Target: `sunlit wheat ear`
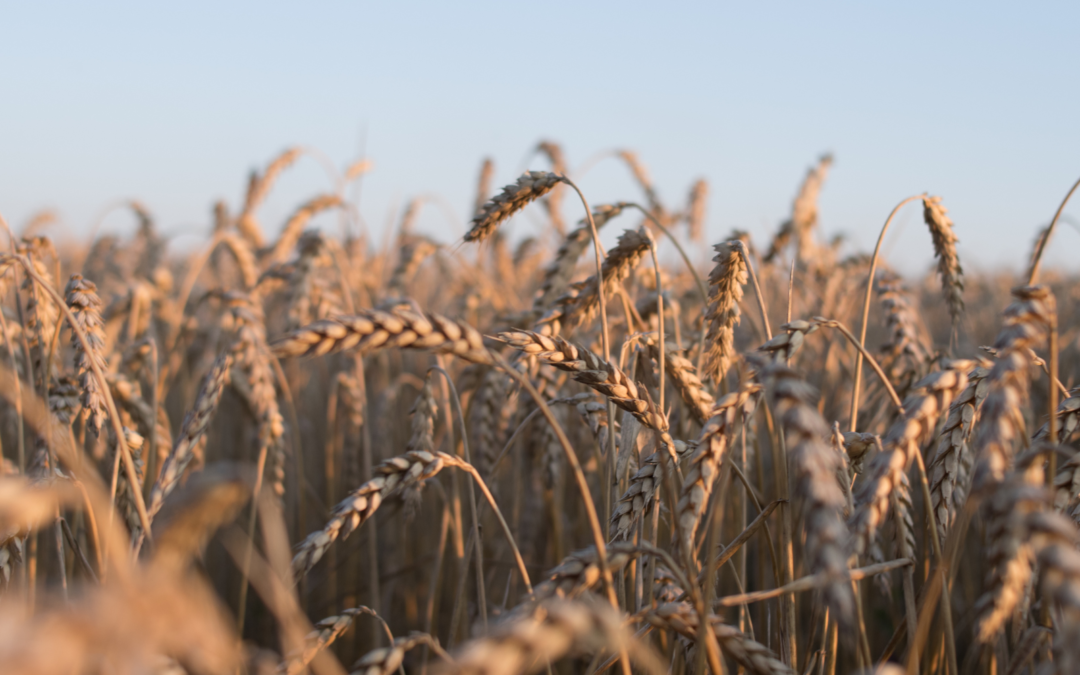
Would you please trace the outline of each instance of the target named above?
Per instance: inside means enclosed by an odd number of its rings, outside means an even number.
[[[439,409],[429,377],[425,382],[410,411],[411,418],[410,423],[411,434],[406,446],[407,452],[414,452],[435,453],[434,430]],[[421,482],[414,482],[404,487],[405,516],[406,522],[411,521],[415,514],[420,501],[420,491],[423,486]]]
[[[686,216],[689,239],[699,242],[703,240],[706,214],[706,207],[709,191],[708,184],[705,179],[699,179],[694,183],[689,194]]]
[[[627,538],[631,535],[631,529],[651,506],[656,496],[662,477],[660,465],[661,458],[658,452],[667,452],[674,455],[676,460],[680,461],[690,455],[691,446],[681,441],[673,441],[670,446],[670,450],[664,449],[654,452],[640,460],[640,467],[630,478],[628,488],[620,497],[612,513],[610,525],[610,536],[616,539]]]
[[[303,151],[298,148],[289,148],[270,162],[261,176],[253,172],[250,178],[248,189],[243,209],[236,222],[237,228],[253,248],[261,248],[264,244],[264,238],[258,222],[254,214],[255,210],[263,203],[270,192],[279,175],[299,158]]]
[[[926,374],[928,358],[927,350],[914,311],[911,306],[910,293],[899,276],[883,271],[876,285],[885,318],[886,339],[881,348],[883,354],[882,366],[902,397],[914,382]]]
[[[233,232],[226,231],[218,234],[222,244],[233,256],[241,275],[244,290],[252,290],[258,281],[259,273],[254,253],[248,241]]]
[[[792,465],[791,477],[796,497],[802,503],[803,525],[806,535],[805,554],[809,572],[827,574],[832,580],[824,590],[826,599],[841,625],[852,626],[854,607],[850,584],[847,580],[848,532],[843,521],[847,500],[836,478],[842,461],[825,440],[830,434],[829,428],[813,404],[817,392],[795,372],[778,362],[764,367],[761,377],[766,383],[770,402],[787,439],[788,454]]]
[[[619,237],[617,245],[609,250],[601,268],[602,289],[605,297],[611,297],[619,285],[628,278],[649,250],[651,240],[646,230],[644,228],[637,230],[627,230]],[[595,274],[584,281],[573,284],[567,293],[555,300],[555,305],[541,320],[547,322],[558,320],[568,324],[572,323],[581,324],[591,320],[599,309],[599,286]]]
[[[558,566],[548,571],[534,588],[534,596],[537,601],[553,597],[572,599],[597,587],[601,580],[601,573],[595,546],[571,553],[564,558]],[[639,555],[639,550],[632,543],[610,543],[606,548],[606,557],[607,567],[614,573],[622,569],[632,560]]]
[[[1054,480],[1055,493],[1054,504],[1057,511],[1073,510],[1080,501],[1080,453],[1076,453],[1060,467]],[[1080,425],[1080,389],[1073,389],[1068,398],[1061,402],[1055,414],[1054,423],[1057,428],[1057,437],[1060,443],[1068,443]],[[1042,426],[1032,438],[1032,444],[1046,442],[1049,435],[1049,423]]]
[[[592,239],[590,227],[586,219],[578,222],[578,227],[571,231],[562,242],[551,263],[544,269],[543,278],[540,284],[540,291],[534,300],[533,309],[542,311],[566,291],[573,277],[579,259],[589,246]],[[592,213],[593,223],[598,231],[605,225],[623,212],[625,206],[621,203],[601,205],[594,208]]]
[[[772,262],[794,238],[796,242],[796,258],[801,261],[810,261],[818,247],[813,240],[813,233],[818,223],[818,198],[833,159],[829,153],[821,157],[817,165],[809,170],[793,203],[791,219],[785,222],[774,238],[766,255],[763,260],[767,263]]]
[[[629,412],[645,426],[660,432],[663,442],[670,444],[667,418],[646,397],[632,380],[615,365],[605,360],[582,346],[570,343],[558,337],[550,337],[527,331],[502,332],[497,337],[514,348],[557,368],[571,373],[574,379],[606,396],[617,406]]]
[[[259,454],[266,453],[273,491],[279,499],[284,495],[284,470],[285,458],[284,423],[278,404],[274,373],[266,340],[264,320],[260,304],[249,297],[237,295],[230,298],[230,312],[237,341],[235,353],[235,363],[244,375],[250,392],[258,427]]]
[[[1040,573],[1039,591],[1045,603],[1053,603],[1056,607],[1054,646],[1054,665],[1058,673],[1077,672],[1080,667],[1080,553],[1077,549],[1080,536],[1074,523],[1056,513],[1035,511],[1029,515],[1026,523],[1032,544],[1037,552],[1037,562]]]
[[[1043,487],[1012,473],[1007,480],[994,486],[993,492],[984,502],[986,548],[984,552],[990,567],[986,583],[986,591],[973,607],[979,615],[975,637],[983,644],[989,643],[998,635],[1023,599],[1031,576],[1035,553],[1032,547],[1027,526],[1027,515],[1045,507],[1046,497]]]
[[[320,355],[354,349],[363,354],[383,348],[419,349],[451,354],[475,363],[488,364],[492,361],[480,333],[467,324],[432,313],[419,314],[410,310],[387,312],[376,310],[361,310],[353,315],[342,315],[318,321],[290,333],[270,344],[274,355],[280,358],[313,355]]]
[[[504,187],[502,192],[484,204],[472,221],[472,226],[463,238],[467,242],[481,242],[493,234],[498,227],[515,213],[552,190],[556,185],[563,181],[563,177],[554,173],[535,171],[530,171],[519,177],[515,183]]]
[[[343,202],[338,195],[327,194],[314,197],[296,210],[286,223],[281,232],[268,257],[269,262],[278,262],[286,259],[290,251],[294,249],[300,237],[313,217],[322,211],[341,206]]]
[[[438,250],[438,244],[425,237],[412,237],[401,247],[397,264],[388,283],[388,296],[394,298],[403,298],[408,296],[406,288],[408,283],[416,273],[420,266],[426,258]]]
[[[319,258],[324,255],[325,241],[321,233],[313,228],[302,233],[298,243],[298,255],[292,266],[293,270],[288,280],[288,296],[286,312],[289,328],[293,329],[311,322],[315,318],[322,318],[312,316],[313,296],[315,294],[314,279]]]
[[[1013,289],[1014,301],[1005,311],[1005,324],[994,345],[999,358],[987,377],[988,390],[974,444],[975,465],[972,480],[972,491],[980,492],[1003,480],[1014,453],[1014,445],[1026,431],[1021,405],[1027,398],[1032,349],[1041,346],[1046,339],[1054,299],[1048,287],[1037,286]]]
[[[574,406],[580,417],[584,420],[590,430],[598,448],[608,448],[608,435],[611,431],[607,416],[607,406],[599,401],[591,400],[591,396],[578,401]],[[619,428],[617,424],[614,431],[616,435],[616,452],[621,447],[619,437]]]
[[[429,634],[416,631],[412,631],[408,635],[395,638],[390,646],[377,648],[365,654],[353,666],[352,675],[390,675],[400,670],[406,653],[421,646],[435,647],[442,656],[447,656],[438,646],[437,640]]]
[[[374,514],[385,498],[409,484],[435,476],[444,466],[444,459],[439,455],[417,450],[386,460],[375,469],[376,476],[353,491],[332,510],[330,519],[323,528],[308,535],[298,546],[293,561],[293,569],[298,578],[304,576],[318,562],[333,543],[348,536]]]
[[[103,303],[97,295],[95,284],[75,273],[71,277],[65,290],[66,302],[80,327],[86,336],[91,349],[85,350],[80,340],[73,334],[71,340],[75,356],[75,364],[76,372],[82,392],[81,401],[87,413],[87,425],[94,433],[98,434],[107,417],[104,392],[99,391],[99,385],[91,369],[91,362],[96,363],[102,372],[107,371],[104,352],[105,346],[105,339],[100,312]]]
[[[511,616],[492,627],[489,633],[465,643],[453,653],[454,664],[436,669],[436,675],[517,675],[542,670],[545,663],[554,663],[568,655],[629,652],[640,655],[642,648],[622,625],[622,617],[609,605],[587,599],[574,601],[550,599]]]
[[[718,381],[723,378],[736,355],[734,340],[734,328],[740,321],[740,303],[748,277],[746,263],[738,248],[728,243],[714,245],[716,253],[713,260],[716,264],[709,275],[709,300],[704,317],[708,332],[706,338],[708,347],[706,372]]]
[[[653,579],[654,577],[653,595],[654,599],[659,603],[663,604],[668,603],[680,603],[686,596],[686,591],[680,586],[680,582],[676,579],[674,574],[670,569],[663,565],[657,564],[654,567]]]
[[[958,323],[964,308],[963,293],[963,273],[956,250],[957,239],[953,231],[953,224],[941,202],[941,196],[925,196],[923,200],[925,221],[931,232],[935,254],[938,260],[938,270],[942,285],[943,292],[954,326]]]
[[[855,495],[855,509],[850,522],[855,538],[855,552],[864,554],[887,517],[896,490],[903,490],[907,472],[917,452],[921,452],[921,446],[929,441],[941,415],[968,384],[967,374],[975,367],[974,361],[958,361],[947,363],[948,368],[931,374],[916,384],[905,404],[904,412],[882,437],[882,450],[869,464],[866,477]],[[899,513],[898,518],[908,519],[911,513]],[[910,501],[909,496],[900,506],[906,506]]]
[[[282,662],[277,670],[278,675],[300,675],[314,659],[318,653],[328,648],[346,631],[351,627],[356,617],[363,614],[377,616],[376,612],[365,606],[354,608],[346,609],[339,614],[326,617],[315,624],[312,631],[304,638],[304,647],[296,653],[289,654]]]
[[[765,646],[753,640],[735,627],[724,624],[719,616],[709,615],[709,624],[722,652],[752,675],[794,675],[794,671],[776,657],[774,653]],[[699,615],[689,603],[681,602],[663,603],[643,614],[645,621],[660,629],[673,631],[690,641],[697,641],[699,637]]]
[[[494,469],[494,463],[505,439],[505,435],[514,407],[509,399],[511,392],[507,376],[495,369],[489,369],[484,374],[478,386],[473,400],[472,423],[474,431],[471,438],[475,439],[476,456],[480,470],[487,477]]]
[[[944,539],[964,501],[973,458],[970,447],[970,439],[976,416],[987,394],[989,368],[980,364],[968,374],[968,384],[949,406],[947,416],[938,436],[937,447],[927,467],[928,478],[933,506],[940,537]]]
[[[715,403],[713,396],[703,384],[692,361],[678,351],[672,350],[666,350],[664,362],[665,371],[692,416],[700,423],[704,424],[712,414]],[[659,362],[659,345],[653,340],[648,346],[650,355],[655,361]]]
[[[704,424],[695,444],[695,448],[681,488],[677,509],[681,532],[684,538],[683,543],[687,551],[692,551],[695,534],[703,513],[708,504],[714,485],[727,452],[737,423],[753,414],[757,396],[762,387],[754,383],[746,383],[738,391],[726,395],[714,406],[710,417]]]
[[[185,417],[171,451],[163,464],[147,505],[147,511],[152,516],[160,509],[164,499],[176,486],[193,457],[193,450],[202,437],[214,416],[224,388],[231,378],[231,370],[234,360],[233,345],[218,356],[211,366],[201,385],[193,405]]]
[[[39,391],[45,391],[51,375],[45,373],[46,362],[52,349],[52,336],[56,327],[60,312],[50,294],[36,284],[29,276],[25,276],[22,285],[24,295],[25,311],[24,320],[27,340],[32,360],[35,383]],[[17,252],[29,258],[36,273],[52,287],[54,282],[50,269],[44,262],[45,257],[56,258],[56,253],[52,243],[47,237],[36,237],[18,245]]]

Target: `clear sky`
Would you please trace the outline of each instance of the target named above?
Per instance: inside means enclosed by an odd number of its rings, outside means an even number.
[[[538,139],[562,142],[573,168],[605,149],[632,148],[644,159],[665,202],[678,206],[696,176],[710,180],[709,239],[715,242],[733,227],[748,229],[763,243],[786,215],[805,169],[825,150],[837,157],[821,200],[822,228],[869,248],[893,204],[925,189],[942,196],[954,220],[965,267],[1022,266],[1037,228],[1047,222],[1080,171],[1079,3],[539,2],[372,2],[366,1],[188,2],[3,2],[0,6],[0,212],[17,227],[43,206],[57,209],[68,232],[84,236],[103,209],[119,198],[139,198],[180,242],[208,231],[212,201],[222,197],[237,206],[249,172],[289,145],[317,147],[340,168],[364,150],[377,166],[363,186],[361,214],[378,231],[409,196],[437,196],[439,206],[424,210],[420,227],[447,240],[462,234],[480,161],[488,154],[496,161],[498,185],[514,179]],[[319,163],[305,158],[285,176],[261,216],[266,227],[276,229],[295,205],[329,186]],[[932,250],[917,207],[911,207],[887,245],[889,262],[909,273],[926,269]],[[581,185],[593,203],[640,196],[621,164],[605,159],[583,176]],[[1058,233],[1050,260],[1074,266],[1080,233],[1067,226]],[[105,220],[105,231],[124,231],[132,220],[118,212]],[[537,226],[526,217],[514,225],[519,234]],[[567,200],[567,218],[578,219],[581,209]]]

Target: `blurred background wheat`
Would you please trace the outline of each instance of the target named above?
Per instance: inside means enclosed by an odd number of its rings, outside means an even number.
[[[1080,673],[1080,328],[1074,242],[1075,140],[1071,6],[1014,8],[711,7],[568,6],[528,8],[477,5],[249,7],[25,6],[2,10],[0,140],[0,672],[41,674],[569,673]]]

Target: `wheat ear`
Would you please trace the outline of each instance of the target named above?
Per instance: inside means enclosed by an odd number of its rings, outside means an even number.
[[[689,193],[686,217],[689,238],[693,241],[700,242],[704,237],[706,207],[709,191],[708,184],[705,179],[698,179],[693,185]]]
[[[941,281],[943,294],[949,309],[954,328],[957,325],[964,308],[963,293],[964,286],[963,273],[956,250],[957,238],[954,233],[952,220],[947,216],[947,210],[943,207],[939,196],[923,196],[924,220],[931,232],[935,254],[938,260],[938,270]]]
[[[276,357],[289,357],[325,354],[354,349],[363,354],[382,348],[400,348],[419,349],[451,354],[475,363],[490,364],[491,360],[480,333],[466,324],[431,313],[420,314],[409,310],[400,309],[393,312],[374,310],[359,310],[355,315],[343,315],[314,322],[273,342],[270,347]]]
[[[314,624],[313,629],[304,639],[304,645],[302,649],[288,655],[277,668],[277,675],[300,675],[314,659],[318,653],[324,650],[334,643],[353,623],[356,617],[360,615],[378,616],[373,610],[365,606],[342,610],[339,614],[327,617]]]
[[[709,615],[710,627],[718,642],[723,653],[729,657],[753,675],[794,675],[794,671],[776,657],[774,653],[763,645],[749,638],[746,634],[731,626],[724,624],[717,615]],[[698,614],[689,603],[674,602],[662,604],[645,612],[643,617],[645,621],[658,628],[674,631],[688,640],[695,641],[699,638],[699,623]]]
[[[755,398],[761,387],[755,383],[746,383],[738,391],[727,394],[714,407],[709,418],[704,424],[695,444],[696,449],[693,454],[681,488],[677,511],[685,550],[693,550],[693,543],[698,525],[712,493],[712,489],[727,451],[737,422],[753,413]]]
[[[502,332],[496,337],[529,356],[534,356],[558,369],[572,373],[573,378],[607,397],[617,406],[629,412],[645,426],[661,433],[666,443],[670,443],[667,419],[639,390],[637,385],[615,365],[606,361],[584,347],[570,343],[558,337],[551,337],[528,331]]]
[[[527,205],[548,193],[559,183],[564,180],[562,176],[554,173],[535,171],[530,171],[519,177],[515,183],[504,187],[502,192],[484,204],[472,221],[472,226],[463,238],[467,242],[481,242],[491,236],[500,225]]]
[[[73,315],[87,337],[90,349],[84,350],[81,343],[73,332],[71,341],[75,354],[75,367],[82,393],[80,400],[87,412],[87,422],[89,427],[95,434],[99,433],[107,418],[106,407],[103,393],[99,390],[89,362],[94,360],[102,371],[107,370],[104,355],[105,339],[100,312],[102,302],[96,292],[96,285],[78,274],[73,274],[65,290],[66,302]]]
[[[323,211],[341,206],[343,202],[339,195],[327,194],[317,196],[302,205],[288,220],[267,258],[268,263],[280,262],[286,258],[288,254],[295,247],[307,225],[314,216]]]
[[[568,323],[574,321],[579,324],[592,319],[600,306],[600,298],[599,294],[602,288],[604,297],[610,297],[616,289],[634,270],[649,250],[651,240],[644,229],[638,230],[627,230],[619,237],[617,245],[610,250],[603,262],[600,275],[601,281],[598,287],[597,276],[593,275],[584,281],[572,285],[569,291],[555,301],[555,306],[543,317],[542,321],[549,322],[556,320]]]
[[[578,260],[591,243],[591,229],[586,218],[582,220],[563,240],[552,261],[544,270],[539,292],[534,301],[534,310],[541,311],[545,309],[566,291],[576,269]],[[593,209],[592,216],[595,227],[599,230],[623,211],[624,207],[622,203],[608,205],[599,205]]]
[[[937,448],[927,468],[932,501],[940,538],[944,539],[963,503],[970,471],[972,456],[969,443],[976,416],[987,394],[989,369],[981,365],[968,374],[968,384],[949,406],[948,413],[938,436]]]
[[[806,533],[806,557],[809,570],[815,574],[822,573],[829,576],[830,582],[823,591],[840,625],[852,626],[854,614],[854,603],[848,578],[847,563],[848,532],[842,519],[848,502],[837,480],[837,473],[842,466],[841,459],[825,440],[831,432],[812,402],[815,392],[795,371],[778,362],[766,367],[763,374],[771,404],[787,438],[788,453],[794,468],[792,475],[795,495],[803,505],[803,526]]]
[[[439,671],[442,675],[518,675],[537,671],[569,654],[587,654],[603,652],[622,653],[630,652],[650,675],[662,675],[665,671],[651,651],[636,643],[622,626],[621,617],[610,607],[598,602],[572,601],[549,599],[501,622],[489,634],[468,642],[453,654],[454,663]]]
[[[359,659],[354,665],[350,675],[389,675],[400,669],[406,652],[423,645],[433,649],[446,660],[452,663],[451,659],[439,646],[437,640],[427,633],[413,631],[406,636],[395,638],[389,647],[381,647],[369,652]]]
[[[739,306],[748,277],[746,262],[739,249],[728,242],[715,245],[716,254],[713,259],[716,264],[710,273],[708,305],[705,311],[704,320],[708,327],[707,338],[708,346],[706,371],[717,381],[723,378],[736,354],[734,343],[734,328],[740,321],[740,310]]]
[[[185,417],[172,449],[162,465],[157,481],[152,489],[147,511],[152,518],[160,509],[164,499],[176,486],[193,457],[193,450],[205,432],[217,409],[224,387],[229,381],[234,358],[234,347],[230,346],[217,357],[204,378],[192,407]]]
[[[308,535],[298,546],[293,561],[293,569],[297,578],[304,576],[318,562],[333,543],[348,536],[370,518],[386,498],[407,485],[428,479],[439,473],[446,464],[443,453],[434,454],[422,451],[411,451],[383,462],[374,470],[375,477],[358,487],[334,507],[330,519],[323,528]]]
[[[1053,298],[1048,288],[1041,286],[1013,289],[1014,301],[1005,311],[1005,325],[993,346],[998,352],[998,360],[987,377],[988,391],[974,445],[975,465],[972,481],[972,491],[982,491],[1003,480],[1014,452],[1013,444],[1024,434],[1024,420],[1019,406],[1026,398],[1032,355],[1031,349],[1042,344],[1046,338],[1050,319],[1050,308]]]

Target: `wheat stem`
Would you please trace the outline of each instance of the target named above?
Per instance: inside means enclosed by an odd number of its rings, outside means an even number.
[[[909,197],[898,203],[890,213],[880,233],[871,258],[870,267],[867,279],[867,285],[862,315],[859,345],[864,348],[867,331],[869,311],[873,288],[873,281],[880,251],[885,235],[894,217],[903,206],[913,201],[923,199],[922,194]],[[857,431],[857,426],[863,355],[861,350],[856,359],[850,418],[850,431]]]

